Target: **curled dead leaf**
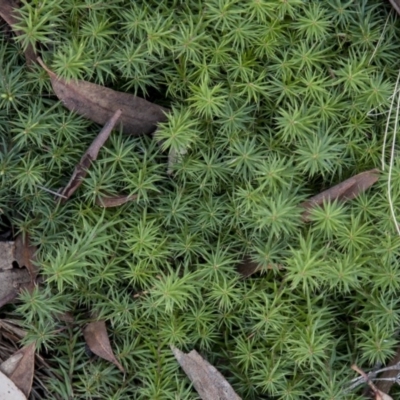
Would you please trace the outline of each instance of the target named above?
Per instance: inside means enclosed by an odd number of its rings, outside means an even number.
[[[128,93],[118,92],[108,88],[99,85],[84,81],[67,81],[59,77],[44,64],[42,60],[38,57],[38,62],[46,71],[50,77],[54,91],[65,107],[99,124],[104,125],[114,114],[118,109],[122,110],[122,115],[120,120],[124,134],[137,135],[149,134],[155,131],[158,123],[166,120],[166,115],[167,109]]]
[[[13,267],[13,263],[15,259],[15,242],[11,241],[3,241],[1,242],[0,243],[0,270],[12,269]]]
[[[111,348],[106,326],[105,321],[99,320],[101,321],[90,322],[86,327],[83,332],[86,343],[91,351],[98,356],[114,364],[124,373],[125,371],[121,364],[117,360]]]

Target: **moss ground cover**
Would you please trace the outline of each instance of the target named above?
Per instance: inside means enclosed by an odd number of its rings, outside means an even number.
[[[37,291],[21,295],[22,303],[10,311],[23,321],[28,332],[25,342],[36,340],[62,379],[49,379],[44,383],[55,398],[132,399],[197,399],[170,351],[170,343],[185,351],[195,348],[221,371],[243,399],[357,399],[360,395],[344,392],[345,385],[355,374],[349,369],[353,362],[367,370],[388,362],[396,350],[399,330],[400,242],[389,210],[386,167],[374,188],[345,204],[334,202],[312,211],[310,223],[302,223],[300,202],[361,171],[381,167],[382,148],[387,162],[390,149],[384,142],[385,124],[398,71],[400,22],[388,2],[370,0],[352,1],[263,0],[151,1],[46,0],[23,2],[17,44],[7,34],[0,35],[0,209],[17,231],[27,233],[39,248],[38,261],[45,282]],[[99,154],[78,192],[63,206],[41,187],[53,190],[65,186],[74,167],[99,130],[98,126],[66,110],[54,96],[47,74],[40,66],[26,67],[22,49],[30,45],[38,51],[53,72],[66,79],[82,79],[143,97],[171,110],[154,136],[134,137],[115,131]],[[114,365],[87,357],[81,328],[93,313],[107,322],[115,354],[127,372],[125,379]],[[137,194],[137,201],[107,210],[94,203],[98,195]],[[261,265],[263,271],[243,280],[235,268],[246,255]],[[395,210],[400,206],[400,164],[395,160],[390,190]],[[75,325],[67,326],[58,316],[67,311],[74,315]]]

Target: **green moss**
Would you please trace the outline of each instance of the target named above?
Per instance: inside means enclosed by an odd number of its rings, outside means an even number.
[[[342,391],[354,374],[349,367],[355,362],[367,370],[390,359],[398,342],[400,273],[400,242],[391,219],[386,190],[387,172],[371,190],[350,203],[313,210],[310,224],[301,223],[299,204],[309,196],[368,168],[379,167],[387,113],[398,69],[400,26],[388,3],[378,0],[313,2],[304,0],[242,1],[231,0],[145,1],[46,0],[23,3],[20,44],[0,38],[0,207],[19,231],[28,232],[40,248],[39,261],[46,283],[31,295],[25,294],[17,312],[29,332],[26,341],[38,339],[60,377],[45,383],[56,397],[71,398],[193,399],[197,396],[172,356],[169,343],[186,350],[196,348],[218,367],[243,399],[338,399],[358,397]],[[63,108],[56,100],[44,72],[37,66],[31,72],[25,67],[20,45],[40,47],[43,60],[61,77],[82,79],[137,94],[173,110],[155,135],[162,145],[150,137],[134,138],[114,131],[78,192],[65,206],[58,205],[40,186],[55,190],[67,183],[73,168],[100,128]],[[113,349],[127,372],[125,380],[113,365],[86,356],[81,329],[90,311],[107,321]],[[104,211],[93,202],[100,193],[137,193],[139,201]],[[265,272],[242,280],[234,268],[247,253],[264,267]],[[392,184],[395,209],[400,206],[399,164],[395,164]],[[73,312],[77,325],[65,329],[57,314],[66,310]],[[167,175],[169,154],[178,156],[171,175]]]

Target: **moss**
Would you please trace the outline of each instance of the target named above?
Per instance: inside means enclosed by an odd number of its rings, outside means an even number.
[[[311,223],[301,223],[299,204],[308,197],[365,169],[379,167],[387,112],[397,74],[400,29],[390,5],[377,0],[312,2],[304,0],[239,2],[234,0],[182,1],[43,1],[24,2],[19,27],[23,32],[17,44],[0,38],[0,138],[0,207],[19,232],[28,232],[39,247],[39,263],[46,282],[40,290],[25,296],[16,311],[29,332],[26,341],[37,339],[62,379],[45,382],[55,396],[79,398],[195,399],[196,395],[174,359],[168,344],[187,350],[196,348],[218,367],[244,399],[298,399],[357,398],[342,391],[354,374],[349,368],[354,361],[367,370],[392,358],[397,343],[400,239],[391,220],[387,196],[387,168],[376,186],[352,202],[315,211]],[[65,110],[55,98],[47,78],[40,68],[26,69],[20,47],[30,44],[39,49],[45,62],[61,77],[83,79],[139,95],[171,109],[168,119],[153,137],[130,137],[114,131],[76,195],[64,206],[56,205],[53,196],[39,187],[55,190],[67,184],[71,171],[100,128]],[[91,311],[107,321],[113,349],[127,372],[124,382],[117,368],[100,360],[91,361],[85,353],[81,329]],[[97,194],[136,193],[139,201],[104,211],[94,203]],[[247,254],[263,266],[265,271],[242,280],[235,267]],[[399,208],[399,164],[395,163],[391,186],[395,208]],[[72,311],[76,324],[66,329],[55,313]]]

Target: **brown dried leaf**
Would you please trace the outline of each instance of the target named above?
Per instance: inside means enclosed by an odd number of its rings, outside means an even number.
[[[400,0],[389,0],[391,4],[398,14],[400,14]]]
[[[106,325],[104,321],[100,320],[95,322],[89,323],[86,327],[83,332],[85,340],[88,346],[93,353],[102,358],[114,364],[123,372],[125,371],[121,364],[117,360],[111,348],[108,336],[107,331]]]
[[[18,23],[18,13],[16,10],[19,8],[16,1],[12,0],[0,0],[0,15],[7,23],[13,30],[16,36],[19,36],[22,32],[14,28],[14,24]],[[29,66],[35,63],[37,58],[33,47],[29,44],[25,52],[26,61]]]
[[[302,215],[303,222],[309,221],[309,216],[312,209],[317,206],[321,206],[326,201],[334,201],[332,200],[347,201],[353,199],[359,194],[363,192],[379,180],[379,169],[373,169],[361,173],[350,178],[326,190],[299,205],[305,209]]]
[[[76,166],[74,171],[68,183],[61,193],[61,196],[63,196],[60,201],[63,203],[70,198],[72,194],[76,191],[81,184],[83,179],[87,175],[87,171],[93,161],[97,159],[98,154],[101,148],[107,140],[119,118],[121,115],[121,110],[116,110],[110,119],[104,126],[103,128],[82,157],[80,161]]]
[[[36,346],[34,342],[29,345],[24,347],[12,355],[9,359],[2,363],[0,367],[1,371],[5,373],[25,395],[28,397],[31,390],[33,379],[34,374],[35,356],[35,350]]]
[[[60,78],[43,63],[41,59],[37,59],[41,66],[46,70],[50,77],[53,88],[57,96],[63,103],[65,107],[99,124],[104,125],[118,109],[122,110],[121,122],[124,133],[134,135],[150,134],[155,131],[158,123],[166,120],[166,109],[131,94],[115,91],[111,89],[85,81],[66,81]]]
[[[96,203],[97,205],[102,207],[107,208],[117,207],[126,203],[137,199],[137,195],[120,195],[116,196],[107,196],[97,197],[96,199]]]
[[[0,371],[9,376],[16,368],[23,356],[23,354],[17,352],[11,356],[0,365]]]
[[[32,264],[35,260],[35,254],[37,250],[37,247],[30,244],[30,240],[29,235],[26,235],[24,240],[22,233],[15,239],[15,259],[21,269],[24,265],[30,273],[33,283],[37,276],[38,272],[38,268]]]
[[[12,264],[15,259],[15,242],[11,241],[6,242],[4,241],[5,242],[0,242],[0,270],[5,270],[14,268]]]
[[[15,383],[4,374],[0,371],[0,399],[5,400],[26,400],[26,397],[15,384]]]
[[[195,389],[203,400],[239,400],[241,399],[234,391],[230,385],[218,370],[204,359],[194,350],[187,354],[184,353],[175,347],[171,346],[174,355],[180,365],[192,382]]]
[[[32,284],[31,277],[27,269],[14,268],[10,270],[0,271],[0,307],[6,304],[12,302],[16,298],[18,294],[20,289],[28,287]]]

